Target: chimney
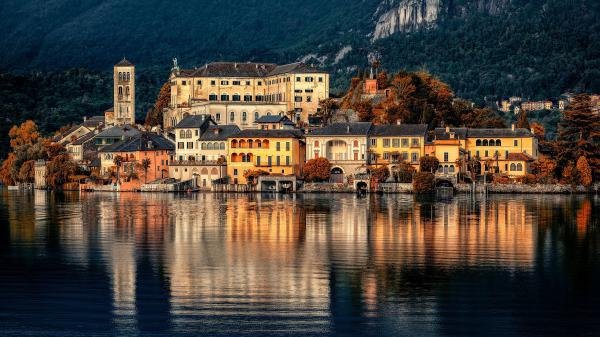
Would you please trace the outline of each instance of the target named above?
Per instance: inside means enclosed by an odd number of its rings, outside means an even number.
[[[220,130],[219,128],[215,128],[214,130],[214,134],[219,134]]]
[[[512,122],[511,127],[512,131],[515,131],[515,124],[513,123]]]
[[[445,131],[447,133],[451,132],[450,131],[450,127],[448,126],[446,126]]]
[[[534,128],[531,128],[531,133],[535,135],[535,131]]]
[[[347,133],[350,133],[350,125],[347,125],[347,129],[346,127],[347,130]]]
[[[396,123],[397,125],[401,125],[402,122],[401,119],[398,119]]]
[[[85,115],[83,118],[84,123],[86,121],[87,119],[87,118]]]

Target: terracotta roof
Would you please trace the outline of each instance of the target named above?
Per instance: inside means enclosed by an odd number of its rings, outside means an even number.
[[[427,131],[427,124],[402,124],[400,125],[374,125],[371,129],[370,136],[377,136],[384,137],[388,136],[390,137],[397,136],[424,136]]]
[[[530,156],[528,154],[522,153],[509,153],[507,159],[510,161],[533,161],[534,159]]]
[[[337,136],[352,135],[367,136],[372,128],[372,123],[368,122],[356,122],[354,123],[334,123],[325,127],[312,130],[307,136]]]

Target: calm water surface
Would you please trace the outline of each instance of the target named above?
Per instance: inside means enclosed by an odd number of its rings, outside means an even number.
[[[138,335],[267,336],[291,335],[312,336],[430,336],[539,335],[600,336],[600,199],[596,196],[532,196],[494,195],[485,200],[459,196],[448,202],[422,201],[406,195],[372,196],[360,199],[352,195],[264,196],[200,194],[189,195],[85,194],[26,193],[1,190],[0,201],[0,336]]]

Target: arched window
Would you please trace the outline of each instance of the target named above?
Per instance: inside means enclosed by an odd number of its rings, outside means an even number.
[[[217,94],[213,93],[212,92],[209,96],[209,101],[217,101],[218,97]]]
[[[125,95],[129,96],[130,95],[130,91],[129,86],[126,86],[125,89]]]
[[[518,163],[517,166],[517,171],[523,171],[523,165],[520,163]]]
[[[449,170],[450,173],[454,173],[455,172],[455,168],[454,165],[450,165]]]
[[[256,140],[256,141],[255,143],[257,148],[261,148],[262,144],[260,140]]]
[[[252,101],[252,95],[249,94],[245,94],[244,97],[244,101],[248,102],[251,101]]]
[[[495,146],[495,139],[494,141],[493,139],[489,141],[489,146]]]
[[[511,165],[510,163],[510,171],[516,171],[516,166],[513,162]]]
[[[208,144],[207,142],[207,146],[206,149],[209,150],[213,150],[213,144],[209,142]]]
[[[481,144],[482,144],[480,139],[477,139],[476,142],[476,146],[481,146]]]
[[[192,136],[192,132],[191,130],[187,130],[186,133],[186,138],[191,138]]]
[[[488,140],[483,140],[482,145],[483,146],[488,146]]]
[[[220,145],[220,150],[225,150],[225,142],[221,142]]]
[[[444,165],[443,171],[444,173],[448,173],[448,165]]]
[[[121,81],[122,81],[122,74],[120,71],[118,74],[118,80]]]
[[[271,116],[271,112],[269,110],[266,114],[267,116]]]
[[[118,88],[118,95],[121,95],[119,96],[123,95],[123,89],[120,85]]]
[[[232,140],[231,143],[231,148],[237,148],[238,143],[237,140]]]
[[[230,114],[230,122],[234,122],[235,120],[235,112],[231,111]]]
[[[247,120],[247,112],[243,111],[245,112],[242,112],[242,122],[246,122]]]
[[[171,119],[171,126],[174,127],[175,127],[176,123],[176,119],[177,118],[173,117]]]
[[[248,148],[253,148],[254,144],[253,140],[251,139],[249,140],[248,141]]]
[[[438,166],[438,171],[439,173],[443,172],[443,166],[441,165]]]
[[[241,99],[240,95],[239,94],[235,94],[232,96],[232,100],[235,101],[240,101]]]
[[[201,148],[202,150],[206,150],[206,143],[202,142],[201,144]]]
[[[356,149],[359,145],[359,144],[358,140],[354,140],[353,144]]]
[[[130,72],[127,72],[127,81],[130,81]]]
[[[214,142],[213,144],[213,148],[214,150],[218,150],[219,148],[219,144],[218,142]]]
[[[280,111],[279,114],[279,116],[283,116],[284,114],[284,112]]]
[[[183,138],[181,139],[185,138],[185,132],[186,131],[182,130],[180,132],[180,138]]]
[[[229,95],[225,93],[221,94],[221,101],[229,101]]]
[[[320,146],[319,141],[318,140],[314,142],[314,147],[316,148]]]
[[[257,110],[255,113],[254,111],[254,121],[257,121],[259,118],[259,114]]]

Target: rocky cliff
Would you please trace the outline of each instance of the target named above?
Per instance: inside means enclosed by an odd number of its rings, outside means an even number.
[[[446,16],[464,16],[471,12],[487,13],[493,15],[500,14],[511,0],[484,0],[468,1],[438,0],[384,0],[378,7],[374,15],[375,22],[375,27],[372,33],[372,40],[376,40],[387,37],[397,32],[407,32],[424,28],[430,28],[434,26],[438,20]]]

